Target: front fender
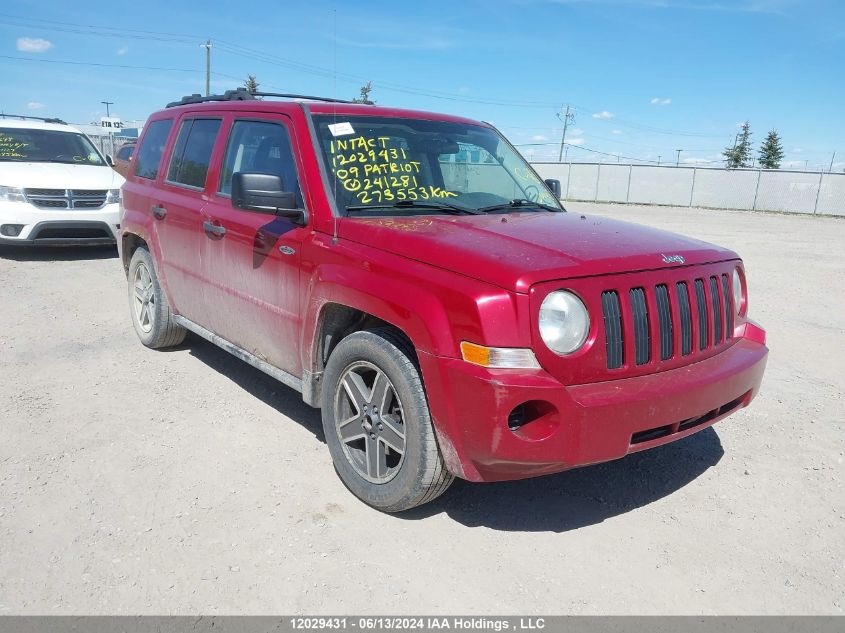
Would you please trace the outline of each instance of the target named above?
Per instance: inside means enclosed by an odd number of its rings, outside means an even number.
[[[458,476],[472,478],[472,473],[465,472],[461,431],[457,427],[448,395],[453,392],[441,388],[443,378],[435,358],[460,358],[460,342],[464,340],[503,347],[530,347],[527,296],[516,294],[458,274],[380,251],[358,250],[358,245],[348,245],[349,251],[321,244],[322,255],[333,253],[332,261],[314,267],[305,291],[305,316],[301,344],[303,366],[307,373],[304,379],[319,374],[318,349],[322,315],[329,304],[339,304],[373,316],[401,330],[415,347],[433,421],[447,467]]]

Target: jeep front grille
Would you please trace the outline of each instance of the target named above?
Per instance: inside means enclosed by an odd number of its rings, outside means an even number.
[[[625,343],[633,341],[633,362],[637,366],[649,365],[657,358],[661,361],[690,356],[725,343],[733,337],[734,323],[734,308],[729,277],[726,273],[655,285],[639,285],[624,292],[626,301],[620,301],[620,291],[608,289],[601,293],[607,368],[612,370],[625,367]]]
[[[61,189],[27,188],[24,192],[27,200],[36,207],[43,209],[98,209],[105,205],[108,190],[67,190]]]

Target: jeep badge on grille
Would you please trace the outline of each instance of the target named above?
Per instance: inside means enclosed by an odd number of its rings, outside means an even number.
[[[668,264],[673,263],[681,264],[685,263],[684,257],[680,255],[671,255],[661,254],[662,256],[663,262]]]

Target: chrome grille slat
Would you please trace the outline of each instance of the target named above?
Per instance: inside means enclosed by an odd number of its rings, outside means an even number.
[[[24,192],[27,200],[36,207],[44,209],[98,209],[106,204],[107,190],[72,190],[37,188],[26,188]]]
[[[62,189],[29,188],[24,190],[26,196],[30,197],[34,196],[43,197],[59,197],[64,198],[67,194],[66,190]]]

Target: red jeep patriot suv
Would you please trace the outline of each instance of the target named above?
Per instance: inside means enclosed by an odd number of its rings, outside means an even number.
[[[300,392],[305,402],[321,409],[326,441],[340,478],[357,497],[383,511],[400,511],[436,499],[457,476],[474,482],[531,477],[618,458],[690,435],[748,405],[759,389],[767,357],[764,330],[748,318],[743,262],[731,250],[659,230],[565,211],[558,201],[560,183],[542,180],[493,126],[457,117],[283,94],[285,101],[260,100],[240,89],[214,97],[188,97],[153,115],[145,127],[123,193],[120,245],[133,324],[144,346],[160,348],[178,345],[191,330]]]

